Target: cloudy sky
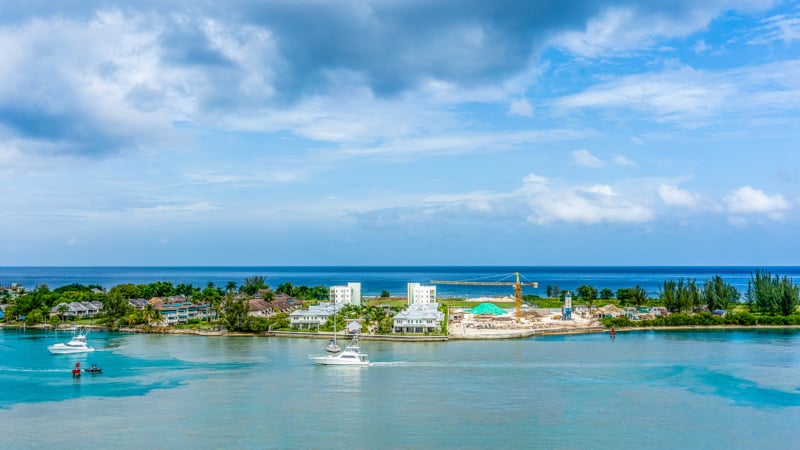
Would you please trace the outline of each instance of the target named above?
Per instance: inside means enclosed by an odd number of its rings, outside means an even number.
[[[4,2],[0,15],[0,265],[797,265],[800,248],[800,2],[764,0],[412,1],[118,1],[51,2]]]

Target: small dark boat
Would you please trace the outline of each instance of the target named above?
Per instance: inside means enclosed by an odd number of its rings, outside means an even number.
[[[102,369],[98,367],[94,364],[92,364],[91,367],[87,368],[84,369],[85,372],[93,374],[98,374],[102,373]]]

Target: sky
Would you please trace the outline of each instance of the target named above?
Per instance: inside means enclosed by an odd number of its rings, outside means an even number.
[[[0,266],[193,265],[243,266],[396,265],[614,265],[799,265],[800,228],[800,2],[772,0],[594,0],[484,1],[480,0],[152,1],[2,1],[0,22]]]

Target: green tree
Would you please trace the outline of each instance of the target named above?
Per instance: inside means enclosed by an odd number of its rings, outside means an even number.
[[[608,300],[613,299],[614,295],[611,289],[605,288],[600,291],[600,298],[604,300]]]
[[[290,282],[284,282],[278,286],[276,290],[278,293],[282,293],[286,295],[294,297],[295,296],[294,289],[294,288]]]
[[[380,320],[378,327],[378,334],[391,334],[393,330],[393,319],[387,316]]]
[[[69,308],[66,303],[61,303],[60,305],[59,303],[57,310],[59,317],[63,323],[65,317],[67,312],[69,312]]]
[[[638,307],[642,306],[647,300],[648,296],[647,292],[644,288],[637,284],[631,289],[633,303]]]
[[[117,292],[113,293],[109,293],[106,300],[103,305],[103,312],[105,316],[115,321],[122,318],[131,312],[133,308],[125,298],[120,293]]]
[[[160,311],[156,310],[152,305],[148,303],[144,307],[142,311],[142,316],[143,322],[147,325],[151,325],[155,321],[156,313],[160,316]]]
[[[14,303],[13,309],[13,313],[16,317],[21,315],[26,316],[32,311],[36,309],[40,309],[43,305],[47,307],[51,306],[51,298],[58,298],[50,290],[46,283],[42,283],[31,291],[17,298]]]
[[[666,309],[671,312],[676,312],[680,311],[680,305],[677,296],[677,283],[673,280],[665,280],[659,292],[659,299]]]
[[[232,294],[236,291],[237,287],[237,283],[234,281],[228,281],[225,288],[226,294]]]
[[[128,300],[132,298],[139,298],[142,296],[141,291],[138,286],[130,283],[125,284],[120,284],[112,287],[109,291],[109,295],[114,294],[118,294],[122,297]]]
[[[284,313],[279,313],[269,318],[273,330],[280,329],[286,329],[290,328],[290,324],[288,314]]]
[[[751,274],[751,278],[748,282],[748,288],[746,293],[746,297],[751,310],[762,313],[771,314],[775,314],[778,309],[778,294],[775,281],[769,272],[757,269]]]
[[[726,310],[730,308],[731,304],[735,303],[739,299],[739,294],[734,286],[724,281],[719,275],[715,275],[704,283],[702,291],[703,300],[709,311],[721,309]]]
[[[390,295],[389,291],[386,290],[382,290],[380,297],[383,298],[389,298],[390,296]]]
[[[252,296],[262,289],[268,289],[269,287],[266,283],[266,277],[258,275],[253,275],[255,276],[246,277],[242,286],[241,287],[241,292],[247,293],[247,294]]]
[[[180,283],[176,286],[175,291],[177,295],[182,295],[189,299],[193,298],[199,290],[190,284],[184,283]]]
[[[778,308],[779,312],[784,316],[788,316],[792,314],[796,311],[798,304],[800,304],[800,288],[787,277],[783,277],[779,283]]]
[[[634,302],[634,296],[632,288],[621,288],[617,290],[616,297],[620,304],[620,305],[625,306]]]
[[[211,323],[212,315],[216,315],[218,320],[221,316],[222,302],[223,298],[213,284],[211,284],[195,295],[195,299],[200,302],[210,304],[214,311],[214,314],[210,313],[207,320]]]
[[[782,278],[777,275],[773,277],[769,272],[757,269],[751,276],[751,280],[748,283],[748,289],[746,295],[748,303],[753,311],[771,315],[780,314],[786,316],[793,314],[798,306],[798,287],[787,276]]]
[[[34,325],[39,323],[43,323],[45,320],[44,313],[43,315],[41,309],[34,309],[27,314],[25,318],[25,323],[28,325]]]
[[[598,292],[596,288],[592,286],[587,285],[583,285],[577,288],[577,292],[581,300],[587,302],[589,305],[589,309],[591,312],[593,303],[596,300]]]
[[[557,298],[561,296],[561,290],[559,286],[557,285],[548,285],[546,288],[546,293],[548,298]]]
[[[236,331],[245,331],[249,329],[248,318],[249,309],[247,300],[238,298],[232,295],[230,295],[225,297],[224,303],[222,305],[220,318],[229,330]]]
[[[702,296],[696,284],[696,280],[690,279],[692,280],[681,278],[678,282],[676,289],[676,298],[680,311],[686,312],[699,309],[700,305],[702,305]]]

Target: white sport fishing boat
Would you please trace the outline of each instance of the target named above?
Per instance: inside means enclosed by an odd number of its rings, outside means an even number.
[[[353,366],[368,366],[369,362],[367,354],[361,351],[357,335],[355,335],[349,344],[345,348],[343,351],[337,354],[332,354],[321,356],[313,356],[309,358],[319,365],[330,365]]]
[[[96,349],[87,345],[86,334],[79,330],[72,336],[71,340],[65,343],[59,343],[48,346],[48,350],[53,354],[64,354],[83,353],[92,352]]]

